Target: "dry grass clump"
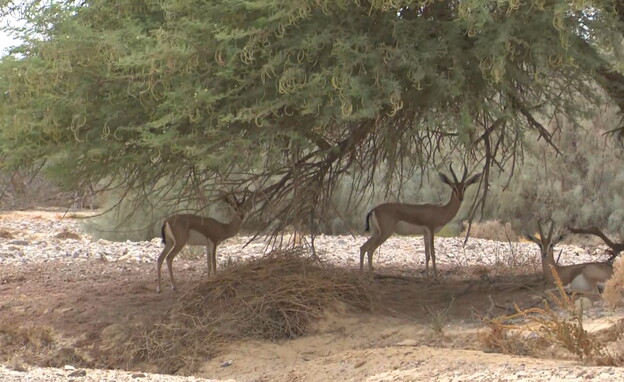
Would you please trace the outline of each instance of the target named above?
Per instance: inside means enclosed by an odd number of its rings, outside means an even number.
[[[618,259],[614,264],[613,274],[611,278],[606,282],[604,290],[602,296],[605,301],[613,308],[619,307],[624,305],[624,260]]]
[[[546,300],[543,307],[537,307],[526,309],[521,309],[516,306],[517,313],[504,317],[499,317],[488,322],[490,331],[480,336],[482,343],[489,348],[506,353],[519,354],[523,355],[537,352],[538,342],[534,339],[540,339],[543,344],[556,344],[567,350],[582,362],[604,365],[620,365],[620,360],[609,353],[603,344],[585,330],[583,326],[583,312],[576,306],[572,297],[568,296],[557,274],[553,268],[558,295],[548,292],[550,298],[559,309],[553,310]],[[525,329],[518,325],[505,324],[520,317],[524,318],[529,325],[527,328],[537,327],[533,341],[519,341],[519,336],[510,334]]]
[[[377,300],[368,281],[343,270],[318,265],[301,250],[294,250],[276,251],[262,258],[232,265],[208,280],[200,283],[181,297],[164,322],[143,333],[132,340],[123,357],[132,361],[146,361],[160,366],[159,372],[174,373],[191,373],[199,362],[214,356],[224,343],[244,339],[282,340],[306,335],[311,328],[311,324],[321,319],[326,311],[337,307],[360,310],[371,310]]]
[[[519,237],[512,228],[509,222],[503,224],[501,222],[493,220],[489,220],[484,222],[474,222],[470,228],[470,236],[474,238],[478,238],[503,242],[513,241],[514,242],[519,241]],[[462,235],[465,236],[465,229]]]
[[[511,315],[485,320],[487,326],[487,330],[478,332],[478,339],[484,347],[483,351],[526,356],[536,355],[535,338],[522,335],[521,326],[507,323],[517,316]]]

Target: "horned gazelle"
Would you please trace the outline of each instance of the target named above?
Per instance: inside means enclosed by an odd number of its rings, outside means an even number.
[[[555,280],[553,273],[553,268],[557,274],[561,281],[564,287],[568,292],[595,293],[599,293],[599,288],[603,288],[605,282],[613,275],[613,269],[610,263],[595,262],[576,264],[564,266],[558,265],[554,258],[554,246],[565,238],[568,235],[565,233],[553,238],[554,225],[554,221],[551,220],[551,225],[547,236],[543,234],[541,221],[538,221],[538,230],[540,235],[539,239],[529,233],[524,236],[538,245],[540,249],[542,261],[542,269],[545,281],[550,284],[554,284]]]
[[[157,260],[157,293],[161,292],[161,270],[162,264],[166,259],[172,288],[176,290],[172,267],[172,261],[185,245],[198,246],[206,246],[207,252],[208,275],[216,273],[216,250],[218,245],[225,240],[237,234],[240,230],[245,212],[245,200],[239,202],[233,195],[225,197],[226,202],[234,209],[234,215],[229,223],[222,223],[212,218],[189,214],[179,214],[170,216],[164,221],[161,231],[162,239],[165,247]]]
[[[434,275],[437,279],[437,272],[434,247],[434,234],[455,217],[461,205],[466,188],[480,180],[481,174],[477,174],[466,180],[467,168],[464,168],[462,179],[458,180],[450,164],[449,168],[454,181],[451,181],[444,173],[439,173],[441,181],[452,188],[452,193],[449,202],[444,205],[423,204],[419,205],[400,203],[384,203],[373,208],[366,216],[366,232],[372,226],[372,236],[360,247],[360,271],[363,271],[364,257],[368,254],[368,264],[369,272],[372,272],[372,259],[374,251],[393,234],[405,235],[424,234],[426,262],[426,273],[429,274],[429,261],[431,257]]]

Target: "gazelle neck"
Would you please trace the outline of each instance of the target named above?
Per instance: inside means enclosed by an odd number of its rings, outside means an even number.
[[[462,201],[457,197],[456,193],[452,191],[451,194],[450,200],[443,206],[444,208],[444,214],[446,217],[447,222],[451,220],[455,217],[459,210],[461,206]]]
[[[553,253],[550,253],[545,256],[542,256],[542,268],[544,277],[546,281],[551,282],[555,282],[554,278],[550,265],[552,265],[558,273],[560,268],[555,262]]]
[[[240,230],[242,223],[242,219],[239,214],[234,214],[234,215],[229,223],[225,224],[226,232],[227,236],[230,237],[235,236]]]

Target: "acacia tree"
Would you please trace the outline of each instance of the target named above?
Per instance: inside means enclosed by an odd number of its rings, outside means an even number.
[[[486,185],[490,167],[504,167],[521,149],[526,131],[533,130],[551,143],[552,132],[538,121],[561,114],[574,121],[585,111],[581,104],[595,105],[604,102],[601,93],[620,108],[624,107],[624,79],[617,70],[622,33],[622,0],[579,2],[563,0],[493,1],[477,0],[412,1],[382,0],[268,0],[162,1],[137,0],[41,2],[1,0],[0,5],[13,5],[30,24],[23,32],[26,42],[1,60],[0,83],[5,98],[0,107],[0,148],[5,166],[22,166],[47,160],[47,169],[70,188],[89,183],[142,195],[162,205],[174,190],[175,202],[196,198],[205,190],[227,187],[253,190],[264,203],[259,211],[285,224],[292,221],[313,225],[326,214],[335,184],[349,172],[355,202],[381,170],[387,181],[405,178],[442,161],[449,152],[457,152],[470,164],[484,167]]]

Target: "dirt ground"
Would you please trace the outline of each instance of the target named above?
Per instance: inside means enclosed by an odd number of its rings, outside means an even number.
[[[229,345],[220,356],[206,364],[199,375],[212,378],[242,378],[248,380],[280,374],[299,361],[325,357],[349,350],[382,348],[409,339],[412,344],[457,349],[479,349],[476,339],[477,329],[482,326],[477,319],[491,308],[490,294],[495,301],[534,304],[535,298],[524,289],[517,286],[519,280],[494,282],[485,280],[443,280],[439,282],[418,278],[411,279],[386,277],[375,281],[384,303],[379,312],[354,315],[346,314],[334,314],[319,322],[314,335],[291,341],[279,343],[248,342]],[[51,328],[56,341],[64,343],[65,352],[52,352],[42,345],[24,358],[25,363],[47,366],[61,366],[68,364],[105,368],[121,366],[104,364],[98,354],[106,348],[117,330],[136,330],[156,323],[173,305],[182,292],[192,287],[194,282],[206,276],[194,266],[176,262],[179,293],[166,288],[161,294],[155,293],[155,268],[149,264],[125,265],[95,261],[77,263],[70,265],[54,263],[3,267],[0,279],[0,328],[18,323],[33,328]],[[450,306],[449,317],[443,335],[432,329],[432,314]],[[158,371],[157,365],[143,365],[143,371]],[[10,349],[5,347],[0,356],[9,362],[12,356],[3,352]],[[538,284],[535,276],[530,276],[521,281]],[[222,363],[229,360],[233,361],[230,367],[219,367]]]
[[[577,373],[578,363],[561,360],[526,358],[483,352],[484,347],[479,340],[479,332],[484,330],[482,317],[509,313],[514,303],[522,307],[534,306],[542,299],[544,286],[537,275],[492,276],[483,267],[452,272],[442,266],[442,276],[438,282],[424,277],[403,277],[394,269],[378,269],[374,282],[383,303],[372,313],[332,313],[317,323],[312,335],[285,342],[243,341],[225,346],[217,357],[206,361],[194,375],[205,378],[262,381],[384,380],[388,381],[419,380],[438,378],[449,380],[469,380],[468,375],[482,369],[484,375],[495,376],[503,365],[521,374],[525,367],[547,370],[565,368]],[[116,345],[115,339],[120,333],[138,330],[158,323],[183,293],[206,276],[204,259],[181,258],[175,262],[179,292],[168,289],[168,276],[164,275],[164,293],[155,293],[155,264],[124,264],[93,260],[65,264],[58,262],[4,266],[0,272],[0,363],[16,368],[32,365],[61,367],[68,364],[78,367],[107,368],[123,368],[123,361],[110,356]],[[156,372],[159,365],[141,364],[141,371]],[[453,378],[452,368],[463,368],[464,377]],[[600,373],[613,374],[612,368]]]

